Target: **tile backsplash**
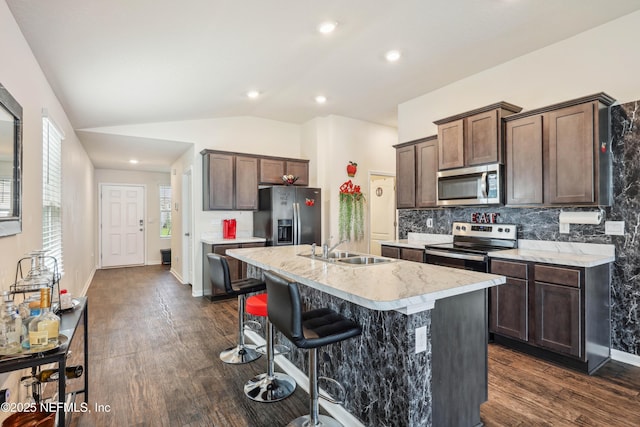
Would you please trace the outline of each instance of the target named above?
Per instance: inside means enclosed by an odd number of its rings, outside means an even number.
[[[450,234],[452,223],[456,221],[471,221],[473,213],[499,213],[498,222],[518,224],[518,239],[607,244],[615,244],[616,256],[611,271],[612,348],[640,356],[640,212],[640,146],[640,101],[610,107],[612,124],[610,149],[613,161],[613,201],[611,206],[602,209],[603,219],[600,225],[583,225],[571,224],[569,234],[559,233],[559,214],[563,211],[597,211],[599,208],[552,208],[464,207],[410,210],[399,210],[399,239],[406,239],[409,232],[420,233]],[[605,220],[625,221],[625,234],[621,236],[605,235]],[[425,226],[430,217],[434,227]]]

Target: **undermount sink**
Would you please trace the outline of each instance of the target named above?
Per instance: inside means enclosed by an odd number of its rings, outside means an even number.
[[[374,264],[385,263],[393,261],[393,259],[387,258],[378,257],[370,256],[355,256],[357,257],[344,258],[336,260],[342,263],[354,265],[365,265]]]
[[[331,259],[341,259],[361,256],[360,254],[348,252],[349,251],[333,251],[328,254],[328,258]]]

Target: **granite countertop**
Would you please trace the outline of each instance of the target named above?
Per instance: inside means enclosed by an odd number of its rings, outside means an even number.
[[[417,249],[424,249],[426,244],[449,243],[453,241],[452,235],[419,233],[414,233],[410,232],[407,239],[403,239],[386,241],[381,241],[380,244],[385,245]]]
[[[327,262],[297,255],[311,253],[311,246],[307,245],[293,246],[237,249],[228,250],[226,254],[265,270],[270,270],[286,276],[303,284],[367,308],[381,311],[394,310],[407,314],[433,309],[436,300],[487,288],[505,283],[505,277],[496,275],[400,260],[364,266],[341,265],[336,262]]]
[[[593,267],[615,261],[615,245],[578,243],[547,241],[525,240],[518,240],[518,249],[504,250],[488,253],[490,257],[523,261],[527,261],[560,265],[583,267]]]
[[[213,245],[230,244],[257,243],[264,242],[267,240],[265,238],[255,237],[238,237],[235,239],[225,239],[220,236],[216,236],[203,234],[200,239],[201,243]]]

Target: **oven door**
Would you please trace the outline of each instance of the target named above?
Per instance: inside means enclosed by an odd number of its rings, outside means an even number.
[[[475,254],[452,251],[447,251],[427,248],[425,251],[425,263],[430,264],[468,270],[482,272],[488,272],[488,256],[481,254]]]

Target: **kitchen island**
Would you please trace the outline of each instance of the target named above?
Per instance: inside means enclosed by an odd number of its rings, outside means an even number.
[[[359,323],[364,331],[360,337],[326,347],[324,361],[320,367],[321,374],[339,380],[347,390],[345,408],[366,426],[480,426],[479,405],[487,399],[487,304],[486,289],[504,283],[506,278],[501,276],[397,260],[366,265],[352,265],[310,257],[311,246],[294,246],[239,249],[230,250],[226,253],[254,267],[247,273],[258,278],[263,270],[273,271],[299,282],[305,308],[329,307]],[[300,369],[306,373],[304,352],[294,350],[287,358]]]

